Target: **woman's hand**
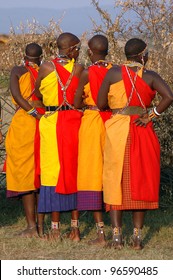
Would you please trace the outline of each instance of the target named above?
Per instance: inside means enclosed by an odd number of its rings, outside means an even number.
[[[151,119],[148,114],[149,113],[146,113],[142,115],[133,122],[138,126],[144,127],[148,126],[147,125],[151,120]]]

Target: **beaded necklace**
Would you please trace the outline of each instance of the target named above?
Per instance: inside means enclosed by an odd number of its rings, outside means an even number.
[[[133,95],[134,89],[136,90],[136,93],[141,104],[145,111],[146,111],[146,107],[142,100],[142,99],[138,91],[137,90],[136,85],[135,85],[138,74],[139,68],[139,66],[135,74],[134,81],[132,78],[129,70],[127,66],[125,65],[126,70],[129,78],[132,85],[132,89],[126,105],[125,107],[127,107],[129,104],[131,100]]]
[[[124,65],[131,68],[132,67],[136,67],[140,68],[144,67],[144,65],[138,62],[134,61],[127,61],[123,63]]]
[[[60,58],[65,58],[69,59],[70,58],[66,55],[62,54],[58,54],[57,57]]]
[[[74,66],[71,73],[70,74],[65,85],[63,83],[61,80],[61,79],[56,69],[55,65],[54,65],[56,72],[56,76],[57,74],[58,81],[61,87],[61,89],[63,92],[63,101],[61,105],[60,106],[64,105],[65,104],[69,106],[71,109],[72,107],[70,103],[69,103],[67,99],[66,92],[67,89],[70,84],[74,74],[75,67],[75,63],[74,62]]]
[[[66,63],[71,60],[67,55],[65,55],[61,54],[63,55],[59,54],[57,56],[59,64],[60,63]]]
[[[107,67],[109,64],[109,62],[104,60],[99,60],[95,62],[90,66],[95,65],[96,65],[100,67],[100,66]]]
[[[26,60],[27,61],[23,61],[22,65],[26,67],[26,68],[30,66],[35,69],[38,70],[39,68],[39,67],[36,63]]]
[[[61,89],[63,93],[63,100],[61,104],[56,108],[56,110],[45,115],[44,115],[46,118],[51,115],[60,110],[60,109],[63,105],[67,105],[70,109],[75,110],[74,106],[69,103],[67,99],[66,92],[66,91],[70,84],[72,80],[74,74],[75,68],[75,64],[74,62],[74,66],[71,73],[70,74],[64,86],[63,81],[62,83],[61,79],[56,69],[56,67],[53,61],[50,62],[53,64],[53,65],[58,81],[61,87]],[[57,61],[60,62],[60,60]]]
[[[139,70],[141,69],[139,68],[145,67],[142,64],[134,61],[128,61],[124,63],[125,68],[129,78],[132,85],[132,87],[129,97],[125,106],[117,112],[115,113],[117,114],[123,112],[129,105],[131,101],[133,96],[134,90],[136,90],[136,93],[141,104],[144,110],[145,113],[147,111],[146,108],[146,107],[143,102],[140,95],[137,90],[136,85],[135,85]],[[134,79],[132,79],[130,72],[128,68],[129,67],[137,67],[137,70],[135,74]]]

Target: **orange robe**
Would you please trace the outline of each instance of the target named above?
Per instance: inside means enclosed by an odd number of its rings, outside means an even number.
[[[110,118],[112,112],[102,112],[95,110],[86,109],[84,112],[79,132],[79,145],[78,168],[78,191],[92,190],[93,191],[102,191],[102,184],[103,152],[105,137],[105,128],[103,119],[106,120]],[[100,67],[94,65],[89,67],[89,83],[85,86],[84,90],[86,98],[85,101],[86,105],[96,106],[97,95],[102,81],[108,70],[108,68]]]
[[[103,161],[103,154],[105,139],[105,127],[104,122],[112,116],[110,111],[101,112],[98,110],[86,109],[83,116],[79,132],[78,173],[77,186],[78,184],[78,210],[89,210],[102,209],[103,204],[102,197],[102,183]],[[85,100],[86,105],[96,106],[96,102],[99,89],[102,82],[107,72],[111,66],[110,64],[107,68],[103,67],[94,65],[88,68],[89,76],[89,82],[84,88],[85,96],[87,96]]]

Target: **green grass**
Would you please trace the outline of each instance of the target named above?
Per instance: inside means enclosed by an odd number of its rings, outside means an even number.
[[[145,225],[143,229],[144,244],[145,246],[143,250],[137,252],[132,249],[129,244],[132,232],[132,222],[130,211],[124,212],[123,221],[123,233],[125,244],[124,248],[120,250],[90,246],[86,243],[91,239],[96,238],[96,232],[92,212],[83,212],[80,216],[80,221],[81,241],[77,244],[63,238],[61,242],[53,241],[53,242],[42,240],[38,238],[20,238],[15,235],[17,233],[24,229],[26,225],[21,200],[7,199],[5,195],[5,190],[1,188],[0,195],[0,260],[23,260],[21,259],[31,260],[37,259],[42,260],[65,259],[72,260],[84,260],[88,259],[93,260],[136,260],[134,259],[154,260],[158,259],[163,260],[173,260],[173,211],[169,208],[163,208],[158,210],[148,211],[146,214]],[[70,229],[70,213],[64,213],[61,215],[62,233],[63,234]],[[111,240],[111,230],[109,214],[104,212],[105,229],[107,241]],[[50,218],[47,214],[45,221],[45,227],[48,231],[50,224]]]

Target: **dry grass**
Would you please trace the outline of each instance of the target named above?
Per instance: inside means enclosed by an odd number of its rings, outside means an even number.
[[[129,245],[132,231],[131,214],[130,212],[125,212],[124,217],[123,234],[124,232],[125,245],[123,249],[118,251],[112,248],[101,248],[97,246],[88,246],[87,241],[96,237],[96,232],[93,219],[91,212],[87,212],[81,213],[80,222],[81,240],[82,241],[76,244],[64,238],[62,238],[62,242],[53,241],[53,242],[42,240],[38,238],[20,238],[15,235],[26,227],[21,201],[15,200],[10,200],[5,198],[5,191],[1,190],[0,221],[0,260],[7,260],[72,260],[136,260],[134,259],[155,260],[157,259],[162,260],[173,260],[173,238],[173,213],[172,209],[167,209],[148,211],[146,215],[145,225],[143,230],[144,244],[145,246],[143,250],[137,252],[131,249]],[[62,235],[69,230],[70,218],[70,213],[63,213],[61,217],[62,229]],[[104,218],[106,226],[106,233],[107,241],[111,241],[111,229],[109,215],[110,214],[104,213]],[[45,228],[48,231],[50,223],[50,217],[46,215]]]

